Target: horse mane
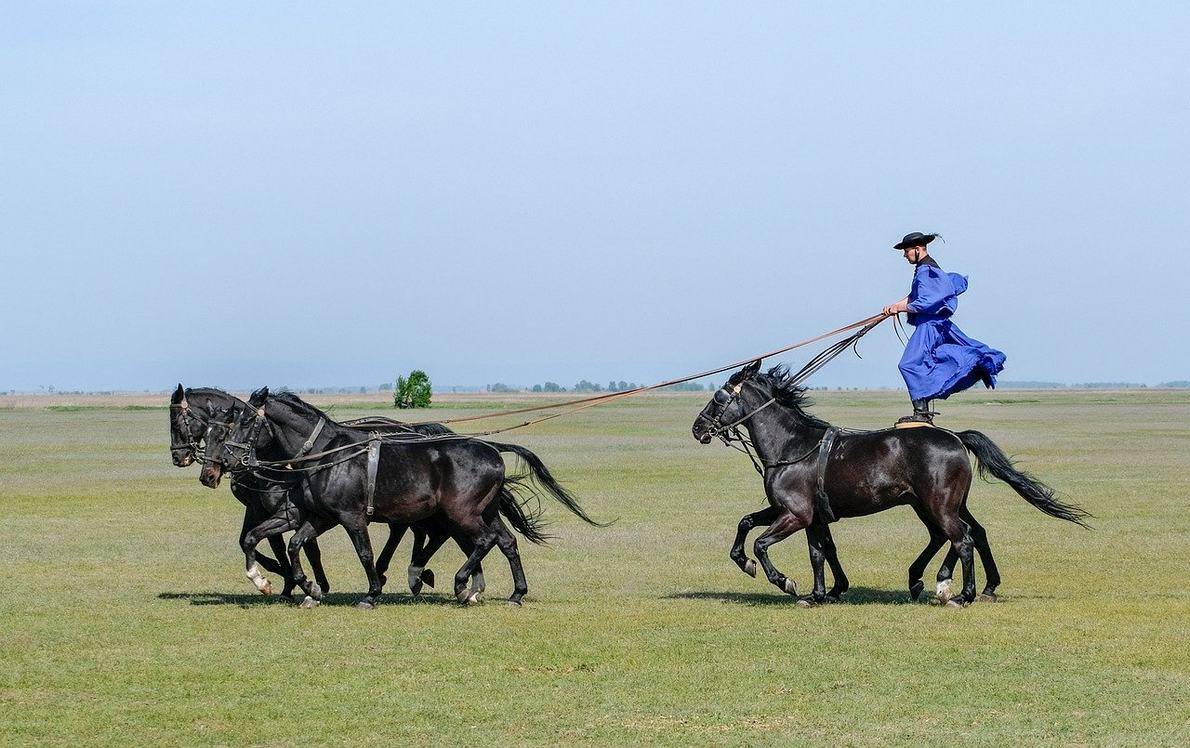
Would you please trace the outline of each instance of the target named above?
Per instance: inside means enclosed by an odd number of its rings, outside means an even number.
[[[288,391],[284,390],[276,393],[270,393],[269,398],[279,401],[299,411],[307,414],[311,414],[317,417],[325,418],[328,422],[337,424],[337,422],[319,408],[302,399],[295,394]]]
[[[795,415],[806,424],[816,428],[829,428],[830,424],[810,414],[807,409],[813,404],[811,399],[807,396],[805,388],[798,386],[786,365],[778,364],[757,377],[769,385],[772,397],[776,399],[777,403],[794,411]]]

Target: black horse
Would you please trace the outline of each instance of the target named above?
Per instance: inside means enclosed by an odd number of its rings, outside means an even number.
[[[972,473],[968,451],[976,457],[981,477],[992,476],[1009,484],[1022,498],[1046,514],[1085,526],[1086,511],[1056,499],[1052,489],[1016,467],[990,439],[978,431],[951,432],[940,428],[889,429],[869,432],[839,432],[828,452],[819,484],[818,453],[831,426],[806,412],[807,399],[783,366],[761,374],[759,360],[735,373],[702,410],[691,427],[694,437],[705,444],[736,426],[746,429],[764,470],[764,485],[771,507],[742,520],[731,558],[747,572],[749,561],[742,550],[747,528],[768,522],[770,527],[755,541],[754,550],[770,582],[787,593],[796,594],[796,585],[771,564],[768,547],[806,528],[814,574],[813,602],[826,599],[823,562],[832,558],[832,569],[838,562],[826,526],[836,518],[863,516],[905,504],[913,508],[930,533],[930,542],[909,568],[909,592],[915,600],[924,588],[921,577],[927,563],[948,540],[963,567],[963,588],[954,601],[962,605],[975,600],[974,548],[978,547],[988,579],[984,593],[992,597],[1000,580],[984,530],[966,508]],[[945,567],[939,575],[939,595],[947,598],[950,571]]]
[[[289,392],[271,396],[265,387],[251,395],[248,409],[236,420],[219,456],[212,455],[209,446],[203,472],[217,477],[225,469],[269,474],[304,473],[308,510],[305,521],[289,542],[289,556],[295,580],[316,605],[324,591],[304,577],[298,554],[302,545],[335,525],[343,525],[354,545],[369,582],[369,590],[359,606],[373,608],[384,585],[373,564],[367,525],[371,521],[406,524],[443,517],[456,540],[471,547],[468,559],[455,575],[454,593],[460,602],[477,603],[477,592],[465,586],[485,555],[497,544],[509,561],[515,588],[509,602],[519,605],[528,589],[516,542],[501,516],[531,542],[544,542],[539,513],[527,511],[517,494],[536,486],[589,524],[597,525],[557,481],[534,453],[523,447],[452,435],[406,439],[391,438],[380,441],[371,497],[368,490],[368,431],[327,421],[320,431],[309,460],[294,461],[326,415]],[[507,476],[501,453],[514,453],[528,466],[534,486],[521,479]]]
[[[246,574],[262,594],[272,594],[272,583],[257,569],[257,563],[266,570],[281,575],[284,580],[283,595],[288,597],[296,585],[293,581],[282,532],[297,529],[298,525],[276,520],[299,517],[300,486],[270,481],[248,473],[239,476],[231,482],[232,493],[246,508],[238,543],[246,558]],[[235,396],[214,388],[184,388],[180,383],[172,394],[169,411],[171,460],[178,467],[186,467],[195,462],[213,430],[226,432],[225,421],[230,413],[247,409],[247,404]],[[414,524],[414,557],[409,569],[410,591],[417,595],[425,584],[434,586],[434,574],[426,565],[429,559],[450,535],[439,523],[429,522]],[[452,433],[441,424],[408,424],[382,417],[368,417],[347,422],[353,425],[381,428],[402,428],[418,433],[433,434]],[[377,570],[383,577],[399,543],[408,528],[401,524],[390,525],[390,535],[378,559]],[[315,540],[306,545],[306,553],[316,579],[325,592],[330,588],[321,561],[320,550]],[[261,539],[267,539],[277,560],[255,550]],[[481,591],[484,586],[482,569],[478,569],[472,584]]]
[[[246,403],[230,394],[214,388],[185,388],[179,383],[171,396],[169,412],[171,458],[175,467],[187,467],[197,460],[212,424],[219,421],[218,415],[236,406],[247,407]],[[287,506],[292,506],[290,487],[276,485],[249,474],[231,482],[231,493],[246,509],[237,546],[242,550],[251,530]],[[284,539],[279,535],[268,536],[268,540],[277,560],[263,554],[256,557],[261,567],[284,578],[283,596],[289,596],[296,585],[293,581]],[[330,588],[321,561],[320,550],[316,543],[306,547],[306,554],[319,584]],[[272,594],[272,585],[253,564],[248,569],[248,576],[262,594]]]

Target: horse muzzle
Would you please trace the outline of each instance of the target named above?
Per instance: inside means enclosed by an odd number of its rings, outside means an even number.
[[[219,484],[223,474],[223,469],[222,465],[211,463],[204,465],[200,473],[199,479],[201,484],[209,488],[216,489]]]

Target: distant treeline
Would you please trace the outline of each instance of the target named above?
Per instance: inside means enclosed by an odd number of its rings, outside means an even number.
[[[1131,382],[1095,382],[1075,383],[1071,384],[1054,382],[1022,380],[1023,381],[1002,381],[996,384],[999,388],[1008,389],[1145,389],[1151,387],[1147,384]],[[1157,388],[1175,389],[1190,388],[1190,380],[1177,380],[1151,385]]]

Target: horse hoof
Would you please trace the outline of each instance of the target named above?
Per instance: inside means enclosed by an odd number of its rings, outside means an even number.
[[[966,606],[959,601],[959,600],[951,598],[945,602],[944,607],[952,609],[960,609]]]
[[[797,588],[796,584],[793,579],[786,578],[782,585],[782,589],[788,594],[796,596],[797,594]]]
[[[274,591],[270,580],[265,580],[263,585],[259,589],[260,593],[265,596],[272,596]]]
[[[320,605],[320,601],[315,599],[310,596],[306,596],[303,600],[298,607],[302,609],[311,609],[316,607]]]
[[[910,585],[909,592],[912,601],[917,601],[924,590],[924,581],[919,580]]]
[[[816,603],[808,598],[800,598],[796,601],[796,605],[801,608],[810,608],[815,607]]]
[[[754,578],[757,578],[757,564],[755,560],[751,559],[747,559],[744,565],[743,570],[745,573]]]
[[[435,587],[435,576],[433,571],[429,569],[425,569],[420,576],[421,581],[426,585],[432,589]]]
[[[312,582],[310,586],[311,590],[309,596],[319,600],[325,593],[318,583],[319,582]]]
[[[951,580],[937,582],[936,591],[936,595],[943,603],[950,601],[953,596],[951,589]]]
[[[423,586],[420,580],[410,587],[411,595],[416,596],[420,594],[422,590]]]
[[[479,592],[473,592],[466,598],[465,605],[471,606],[478,605],[480,601],[480,597]]]
[[[523,603],[520,599],[514,598],[510,598],[506,601],[509,605],[517,607],[523,607]]]
[[[981,602],[986,602],[993,603],[998,601],[997,595],[993,592],[988,592],[984,591],[986,592],[981,593],[978,599]]]
[[[367,600],[362,600],[356,604],[356,608],[363,610],[375,610],[375,604]]]

